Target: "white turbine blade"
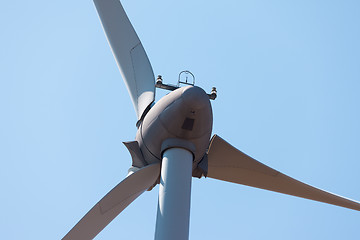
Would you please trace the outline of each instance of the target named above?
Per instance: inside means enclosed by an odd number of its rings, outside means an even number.
[[[257,161],[235,148],[218,136],[214,135],[211,141],[208,154],[208,172],[207,176],[212,178],[259,188],[286,194],[300,197],[317,201],[335,205],[360,211],[360,203],[322,190],[301,182],[283,174]]]
[[[92,239],[99,233],[119,214],[141,194],[155,183],[160,173],[160,163],[152,164],[142,168],[127,177],[115,187],[96,204],[70,231],[62,240],[83,240]]]
[[[155,95],[155,81],[153,71],[151,65],[144,49],[136,33],[123,8],[119,0],[94,0],[94,3],[98,12],[102,25],[123,78],[130,94],[138,119],[140,119],[146,108],[154,101]]]

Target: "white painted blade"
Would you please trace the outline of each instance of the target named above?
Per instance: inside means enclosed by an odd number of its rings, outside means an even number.
[[[208,172],[207,176],[213,178],[226,181],[264,189],[317,201],[335,205],[360,211],[360,203],[322,190],[301,182],[283,174],[257,161],[235,148],[218,136],[214,135],[210,143],[208,154]]]
[[[127,177],[114,188],[97,203],[70,231],[62,240],[82,240],[93,239],[99,233],[119,214],[142,193],[153,185],[159,176],[160,172],[160,163],[155,163],[142,168]]]
[[[104,30],[113,53],[133,103],[135,111],[139,120],[147,107],[155,100],[155,81],[153,71],[151,65],[144,49],[136,33],[123,8],[119,0],[93,0],[97,10]]]

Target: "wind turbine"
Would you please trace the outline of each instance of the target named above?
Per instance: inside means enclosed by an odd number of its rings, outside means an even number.
[[[190,201],[191,189],[191,176],[199,177],[203,176],[273,191],[336,205],[360,211],[360,203],[316,188],[289,177],[261,163],[241,152],[221,138],[215,134],[210,140],[212,129],[212,112],[210,100],[216,97],[215,89],[211,94],[206,94],[204,90],[191,84],[185,87],[174,86],[163,84],[160,77],[155,83],[153,71],[144,49],[127,16],[119,0],[94,0],[100,19],[118,65],[131,97],[138,120],[136,124],[138,128],[135,141],[125,143],[132,157],[132,162],[128,176],[95,205],[74,227],[63,239],[92,239],[132,202],[146,190],[151,190],[156,184],[160,182],[158,208],[155,239],[187,239],[189,231]],[[155,86],[173,90],[155,104]]]

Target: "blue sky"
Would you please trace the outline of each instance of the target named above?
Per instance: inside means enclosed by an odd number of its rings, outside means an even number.
[[[155,73],[163,75],[164,82],[176,84],[178,73],[187,69],[194,73],[198,85],[210,92],[212,85],[218,88],[218,98],[212,102],[214,117],[213,131],[241,150],[262,162],[299,180],[353,199],[360,200],[360,109],[360,3],[356,1],[237,1],[233,0],[213,1],[168,1],[122,0],[123,4],[147,52]],[[2,239],[61,239],[85,213],[126,175],[132,159],[121,141],[134,140],[136,118],[130,99],[107,42],[92,1],[6,1],[1,4],[0,13],[1,36],[0,41],[0,180],[1,194],[0,235]],[[190,239],[359,239],[360,212],[211,179],[193,179],[190,230]],[[143,194],[98,235],[97,239],[153,239],[155,224],[158,186],[153,191]],[[167,93],[160,89],[157,93],[157,99]]]

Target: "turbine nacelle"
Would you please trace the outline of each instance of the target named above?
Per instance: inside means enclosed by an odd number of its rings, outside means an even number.
[[[149,111],[145,116],[138,129],[136,140],[139,144],[142,153],[147,164],[155,163],[161,161],[163,151],[172,147],[178,147],[185,148],[193,153],[194,157],[194,165],[201,161],[207,149],[211,135],[213,119],[211,106],[209,97],[202,88],[195,86],[187,86],[174,90],[159,100]]]

